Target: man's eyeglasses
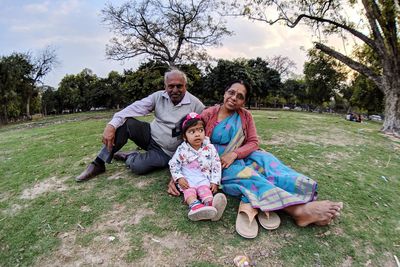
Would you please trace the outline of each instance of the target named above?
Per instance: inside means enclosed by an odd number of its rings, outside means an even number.
[[[228,96],[232,97],[236,95],[236,98],[240,100],[245,100],[245,96],[241,93],[237,93],[235,90],[228,90],[225,92],[229,95]]]
[[[182,84],[169,84],[168,83],[167,88],[172,90],[173,89],[176,87],[178,89],[182,89],[184,85]]]

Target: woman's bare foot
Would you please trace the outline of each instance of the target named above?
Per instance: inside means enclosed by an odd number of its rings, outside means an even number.
[[[340,211],[343,207],[343,202],[321,201],[310,202],[305,204],[301,204],[285,208],[285,211],[292,215],[297,224],[302,227],[306,226],[313,223],[317,225],[327,225],[335,218],[340,215]]]

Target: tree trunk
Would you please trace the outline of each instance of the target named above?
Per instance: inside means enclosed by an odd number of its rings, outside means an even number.
[[[388,134],[392,134],[396,136],[396,137],[400,137],[400,78],[396,75],[385,75],[383,78],[383,83],[385,99],[385,117],[383,125],[382,131]]]
[[[26,114],[28,119],[29,119],[31,118],[30,113],[30,101],[31,97],[29,96],[27,97],[26,110]]]
[[[8,112],[7,107],[5,102],[3,105],[3,124],[8,124]]]

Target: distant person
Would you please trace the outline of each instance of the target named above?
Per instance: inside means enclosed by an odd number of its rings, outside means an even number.
[[[361,123],[362,122],[362,118],[361,114],[355,114],[354,122],[355,121],[356,122],[360,122]]]
[[[362,122],[362,119],[361,114],[354,113],[350,113],[346,115],[346,120],[357,122]]]
[[[188,215],[189,219],[194,221],[210,219],[214,221],[219,220],[223,213],[227,203],[225,195],[218,193],[214,198],[212,194],[217,192],[221,179],[221,165],[219,155],[215,148],[210,142],[208,137],[205,137],[204,123],[199,114],[192,112],[183,118],[181,124],[181,132],[184,141],[177,149],[169,164],[173,180],[178,184],[178,188],[183,192],[185,202],[189,207],[189,211]]]
[[[127,107],[114,115],[112,119],[104,129],[102,141],[104,145],[95,159],[75,180],[79,182],[86,181],[100,174],[105,172],[105,163],[111,163],[113,157],[118,160],[124,160],[126,164],[134,174],[145,174],[155,169],[168,167],[168,163],[175,151],[182,141],[179,130],[179,121],[184,115],[193,111],[199,113],[205,108],[201,101],[186,90],[187,78],[184,72],[177,69],[166,71],[164,78],[165,90],[155,92],[147,97],[137,101]],[[141,154],[136,151],[128,153],[121,152],[117,153],[127,142],[128,139],[132,140],[137,146],[147,151]],[[146,115],[154,111],[155,118],[151,123],[140,121],[133,117]]]

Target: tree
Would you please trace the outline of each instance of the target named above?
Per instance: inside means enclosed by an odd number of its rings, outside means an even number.
[[[126,103],[126,96],[125,92],[122,87],[125,77],[121,75],[115,71],[111,71],[108,75],[108,77],[103,79],[99,79],[93,87],[91,94],[92,103],[94,107],[99,107],[114,108],[118,109]]]
[[[206,70],[207,74],[205,78],[204,97],[204,101],[209,102],[209,104],[213,104],[218,101],[221,101],[224,91],[226,85],[233,80],[245,80],[252,86],[252,93],[251,91],[248,97],[256,101],[248,101],[248,105],[252,102],[256,107],[263,97],[264,98],[267,93],[278,91],[281,85],[280,77],[278,72],[268,67],[268,63],[264,60],[260,58],[254,59],[236,59],[232,61],[220,59],[215,67],[208,67]]]
[[[340,91],[341,87],[341,83],[346,79],[344,73],[340,72],[340,68],[339,64],[335,60],[321,52],[316,50],[309,50],[309,61],[304,64],[304,72],[308,98],[312,104],[322,107],[323,102],[329,101],[331,97],[333,97],[335,93]]]
[[[31,69],[29,73],[26,78],[26,83],[20,87],[22,96],[26,106],[26,114],[30,119],[30,108],[31,102],[33,97],[37,96],[38,92],[37,86],[42,83],[43,78],[52,70],[57,63],[57,57],[54,49],[48,47],[41,51],[37,57],[32,57],[30,53],[26,54],[27,61],[31,64]]]
[[[287,79],[292,73],[293,75],[293,71],[296,67],[296,65],[294,61],[285,56],[278,55],[265,59],[268,63],[269,67],[277,71],[282,79]]]
[[[22,112],[20,107],[22,102],[21,90],[31,86],[31,82],[29,78],[31,71],[32,73],[33,66],[30,62],[27,54],[19,53],[14,53],[9,56],[1,57],[0,62],[0,101],[2,108],[0,118],[3,123],[8,123],[10,118],[18,118]]]
[[[301,104],[305,104],[307,101],[306,87],[304,81],[292,79],[287,79],[283,84],[281,92],[282,97],[285,98],[286,102],[294,106],[300,105]]]
[[[372,80],[385,96],[385,119],[383,124],[382,131],[400,137],[400,55],[398,26],[400,22],[400,9],[398,0],[364,0],[360,2],[354,0],[344,1],[323,0],[319,1],[285,0],[268,0],[264,1],[254,0],[247,0],[242,4],[236,4],[240,9],[240,14],[252,19],[263,21],[271,25],[282,21],[289,27],[296,27],[299,23],[304,22],[318,32],[322,32],[326,37],[337,32],[342,35],[347,34],[357,38],[368,46],[377,56],[380,68],[377,70],[337,51],[325,44],[325,40],[320,40],[315,43],[315,47],[330,56],[342,62],[351,68]],[[363,13],[363,19],[359,21],[351,21],[355,16],[348,18],[344,12],[350,8],[355,9],[361,9]],[[276,7],[278,12],[276,17],[271,17],[272,12],[267,13],[267,8],[272,6]]]
[[[111,44],[107,48],[107,55],[110,59],[123,60],[143,55],[149,56],[155,60],[159,60],[171,66],[187,60],[204,60],[207,54],[203,47],[219,45],[221,37],[232,34],[225,26],[225,22],[217,12],[219,5],[217,1],[209,0],[194,0],[190,1],[170,0],[142,0],[137,2],[133,1],[129,1],[119,7],[109,4],[102,10],[103,20],[110,28],[115,35],[111,40]]]
[[[60,102],[60,108],[61,112],[68,110],[68,111],[72,113],[78,110],[80,101],[80,92],[78,84],[77,84],[75,75],[67,75],[62,78],[62,79],[59,84],[58,90],[57,91],[59,96]]]
[[[239,79],[244,80],[249,82],[252,81],[251,74],[246,66],[246,59],[237,59],[233,61],[220,59],[215,67],[211,67],[209,66],[206,70],[207,73],[205,79],[204,90],[206,97],[202,100],[207,104],[213,104],[217,103],[222,100],[224,94],[224,90],[226,86],[230,81]]]
[[[141,64],[136,72],[130,71],[125,71],[125,80],[122,87],[127,94],[127,99],[129,104],[137,100],[141,99],[158,90],[163,90],[164,86],[164,79],[163,75],[168,69],[168,65],[160,61],[149,60],[148,62]]]
[[[254,59],[250,59],[247,61],[247,65],[250,69],[249,72],[251,73],[250,82],[252,86],[252,94],[254,98],[254,104],[256,107],[262,102],[261,100],[268,94],[275,94],[273,95],[279,94],[280,89],[282,86],[281,81],[281,77],[277,70],[274,69],[269,66],[269,62],[258,57],[258,58]]]
[[[41,96],[41,104],[42,112],[46,117],[48,114],[52,114],[60,112],[62,112],[56,109],[59,107],[58,98],[58,93],[59,92],[55,91],[55,88],[48,86],[42,86],[41,88],[40,86]]]
[[[373,82],[362,75],[357,75],[351,86],[352,94],[350,100],[350,104],[359,108],[365,110],[369,113],[367,114],[380,113],[383,111],[383,94],[376,86]]]
[[[42,79],[49,73],[57,62],[55,51],[49,48],[44,49],[36,58],[32,57],[30,53],[14,53],[9,56],[1,57],[0,60],[0,101],[2,105],[0,120],[7,124],[11,109],[15,118],[20,117],[23,113],[24,109],[27,117],[30,118],[30,114],[31,106],[35,106],[38,111],[40,108],[40,104],[31,102],[39,93],[37,86],[42,83]]]

